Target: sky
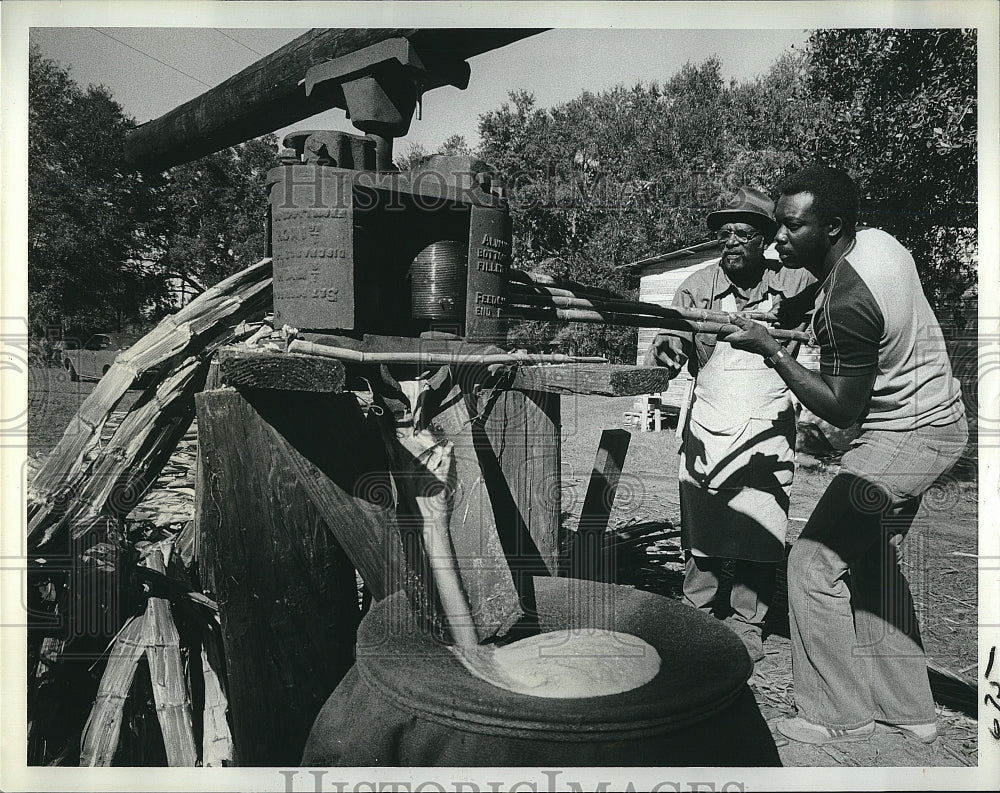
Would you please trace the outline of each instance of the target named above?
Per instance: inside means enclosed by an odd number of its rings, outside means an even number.
[[[421,120],[413,119],[408,136],[397,140],[396,151],[404,151],[411,143],[433,152],[451,134],[461,134],[473,146],[478,140],[478,115],[500,108],[510,90],[524,89],[534,93],[538,106],[549,107],[571,100],[586,90],[596,92],[621,84],[631,86],[638,82],[665,81],[687,62],[698,63],[715,54],[721,59],[723,79],[745,81],[765,72],[778,56],[792,47],[804,47],[808,33],[803,28],[761,31],[731,30],[607,29],[554,29],[470,59],[472,75],[467,90],[446,86],[425,94]],[[31,41],[38,44],[43,55],[60,63],[80,85],[104,84],[127,113],[140,122],[150,120],[193,98],[305,32],[308,28],[149,28],[97,26],[31,28]],[[341,109],[335,109],[278,131],[281,135],[293,129],[329,128],[355,131]]]

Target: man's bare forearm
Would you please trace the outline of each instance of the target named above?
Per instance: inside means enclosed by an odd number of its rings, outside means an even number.
[[[855,423],[864,411],[873,378],[864,377],[854,378],[828,378],[821,373],[806,368],[785,351],[781,350],[768,359],[775,370],[805,407],[818,416],[840,428],[846,428]]]

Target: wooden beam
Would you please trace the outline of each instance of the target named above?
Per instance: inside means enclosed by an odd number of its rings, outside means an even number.
[[[605,559],[603,541],[631,437],[630,433],[624,430],[603,430],[587,491],[581,511],[580,521],[572,548],[570,563],[571,576],[579,579],[613,582],[615,577],[614,559]]]
[[[509,492],[507,519],[502,511],[497,515],[502,524],[507,521],[528,530],[513,541],[513,558],[508,560],[516,576],[558,574],[559,568],[561,509],[561,398],[556,394],[507,391],[500,394],[485,416],[483,423],[484,432],[502,473],[502,480]],[[490,397],[484,394],[480,399],[480,409],[484,408]],[[493,495],[501,509],[505,501],[499,493]]]
[[[525,616],[510,634],[516,637],[531,632],[537,625],[537,609],[534,583],[536,576],[555,575],[558,569],[561,495],[560,490],[560,397],[552,394],[505,391],[498,394],[480,396],[480,412],[486,411],[484,418],[472,424],[472,435],[476,454],[493,505],[498,534]]]
[[[567,364],[550,366],[524,366],[517,368],[511,388],[518,390],[565,394],[598,395],[616,397],[665,392],[670,382],[669,370],[661,367],[645,367],[610,364]]]
[[[325,92],[322,99],[316,94],[307,98],[301,81],[310,67],[391,38],[404,37],[411,41],[425,66],[431,71],[497,48],[537,33],[542,29],[381,28],[377,29],[313,29],[234,75],[217,86],[162,116],[139,127],[126,138],[124,156],[127,163],[149,170],[160,171],[201,157],[294,123],[343,103]]]

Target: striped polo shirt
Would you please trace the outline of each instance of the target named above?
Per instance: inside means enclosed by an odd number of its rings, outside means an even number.
[[[930,425],[948,425],[965,416],[959,383],[952,373],[941,328],[923,292],[912,256],[894,237],[878,229],[860,228],[853,244],[833,268],[819,290],[812,327],[821,350],[820,367],[823,374],[837,376],[876,375],[867,413],[861,419],[862,429],[904,431]]]

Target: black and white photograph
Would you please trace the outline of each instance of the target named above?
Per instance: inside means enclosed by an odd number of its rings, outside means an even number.
[[[0,9],[2,132],[0,455],[2,577],[0,787],[5,791],[512,791],[995,790],[1000,768],[1000,7],[990,2],[339,2],[8,0]]]

